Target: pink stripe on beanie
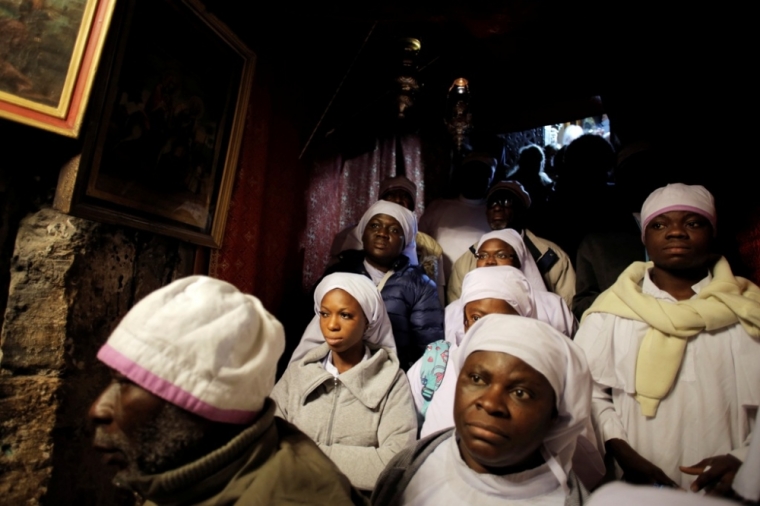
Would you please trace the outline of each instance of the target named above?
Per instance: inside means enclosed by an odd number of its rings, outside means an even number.
[[[641,214],[642,242],[644,238],[644,231],[651,220],[660,215],[672,211],[687,211],[696,213],[703,216],[709,220],[712,226],[714,236],[717,231],[717,224],[714,199],[711,193],[704,187],[700,185],[687,185],[680,183],[674,183],[658,189],[649,195],[642,206]]]
[[[100,360],[151,393],[188,411],[210,420],[227,423],[246,424],[254,420],[274,386],[277,363],[285,345],[283,326],[266,310],[257,298],[242,293],[229,283],[203,276],[193,276],[178,280],[150,294],[131,309],[114,331],[97,355]]]

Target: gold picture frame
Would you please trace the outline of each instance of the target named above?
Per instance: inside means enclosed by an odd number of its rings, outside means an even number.
[[[221,245],[242,138],[256,56],[223,24],[198,2],[191,0],[132,0],[119,6],[119,19],[123,19],[109,52],[107,71],[97,101],[99,106],[92,114],[82,154],[62,170],[53,207],[75,216],[142,229],[215,248]]]
[[[49,0],[45,2],[8,2],[0,8],[0,110],[0,117],[71,137],[78,136],[108,29],[113,15],[115,0]]]

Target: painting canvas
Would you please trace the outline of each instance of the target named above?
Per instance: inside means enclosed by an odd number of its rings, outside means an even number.
[[[236,164],[253,67],[253,55],[228,31],[196,3],[164,0],[132,2],[117,52],[117,60],[107,88],[104,107],[88,133],[88,140],[76,176],[79,188],[69,209],[72,214],[126,224],[164,233],[209,246],[219,246]]]
[[[114,0],[5,0],[0,3],[0,116],[74,137],[78,133],[114,5]]]

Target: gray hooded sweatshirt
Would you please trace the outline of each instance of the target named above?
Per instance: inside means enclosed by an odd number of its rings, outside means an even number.
[[[330,350],[326,343],[312,350],[304,358],[291,364],[273,390],[271,396],[277,403],[277,415],[294,424],[315,441],[357,488],[372,491],[378,477],[390,460],[403,449],[415,442],[417,431],[416,414],[407,378],[400,368],[398,359],[393,351],[365,342],[372,356],[335,378],[324,369],[322,363]]]

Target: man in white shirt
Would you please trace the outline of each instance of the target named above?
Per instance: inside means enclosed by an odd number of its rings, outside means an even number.
[[[433,237],[443,249],[443,262],[444,280],[448,279],[452,268],[453,262],[484,234],[490,230],[485,214],[485,196],[494,174],[496,159],[476,152],[466,157],[457,173],[459,196],[455,199],[441,199],[430,202],[419,222],[419,229]]]
[[[760,400],[760,289],[746,279],[734,277],[726,260],[711,253],[716,227],[714,199],[704,187],[673,184],[652,192],[642,207],[642,239],[652,262],[635,262],[619,277],[617,282],[600,296],[586,314],[574,341],[585,350],[595,384],[592,411],[595,428],[607,451],[613,455],[626,481],[710,490],[726,477],[736,473],[747,445]],[[694,475],[703,477],[693,488]]]

